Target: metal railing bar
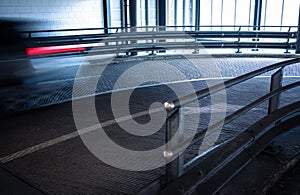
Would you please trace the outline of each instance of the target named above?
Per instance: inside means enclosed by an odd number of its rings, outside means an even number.
[[[243,75],[238,77],[210,87],[196,92],[196,97],[195,99],[195,94],[190,94],[175,100],[166,102],[165,105],[168,104],[172,105],[171,109],[177,108],[185,105],[193,101],[207,96],[211,94],[213,94],[226,88],[230,87],[259,75],[270,71],[275,69],[300,62],[300,59],[291,59],[293,60],[289,60],[277,63],[254,71]]]
[[[180,153],[184,150],[181,146],[185,145],[189,143],[192,145],[199,141],[203,138],[206,133],[208,129],[210,130],[208,135],[212,134],[215,130],[228,123],[234,120],[243,114],[267,100],[274,96],[283,92],[294,88],[300,86],[300,81],[285,86],[269,93],[254,101],[242,108],[238,110],[221,120],[220,120],[204,130],[200,132],[195,134],[195,136],[188,138],[181,142],[175,147],[169,149],[171,150],[167,152],[173,152],[173,155],[176,155]]]
[[[209,178],[221,176],[218,173],[221,169],[226,168],[226,165],[231,163],[240,158],[243,153],[247,153],[247,159],[243,164],[237,163],[234,165],[236,169],[231,173],[236,173],[247,164],[269,144],[274,138],[291,129],[284,125],[292,122],[291,127],[295,127],[300,124],[296,122],[299,118],[299,108],[300,102],[296,102],[278,110],[252,125],[246,130],[242,132],[237,136],[221,144],[216,148],[205,154],[205,158],[198,158],[198,162],[187,170],[185,172],[181,177],[167,186],[162,192],[162,194],[173,194],[182,189],[181,193],[187,194],[193,190],[198,186],[205,183]],[[275,126],[280,120],[282,129]],[[241,167],[236,167],[236,165],[241,165]],[[179,185],[183,186],[179,189],[178,189]],[[213,187],[215,191],[218,188]],[[230,174],[229,179],[233,176]]]
[[[101,28],[83,28],[65,29],[46,30],[24,31],[20,32],[23,33],[38,33],[55,32],[59,32],[80,31],[84,31],[103,30],[116,30],[120,28],[120,27],[115,27],[103,28],[99,27]],[[248,27],[259,27],[254,25],[202,25],[199,27],[210,28],[217,27],[215,28],[224,27],[224,28],[231,27],[231,28],[238,27],[243,27],[247,28]],[[165,26],[162,28],[178,28],[178,27],[182,28],[186,27],[187,28],[192,28],[197,26],[191,25],[186,25],[188,26],[182,25],[178,26],[174,26],[170,25],[172,26]],[[298,26],[286,26],[267,25],[263,26],[260,26],[260,27],[264,27],[276,28],[280,27],[285,28],[291,27],[292,28],[298,28]],[[142,29],[155,28],[159,28],[159,26],[141,26],[139,27],[135,27],[135,29]],[[122,27],[124,29],[130,29],[133,27]]]
[[[67,43],[73,42],[74,45],[79,44],[85,42],[93,42],[98,41],[107,42],[114,41],[115,43],[116,39],[117,39],[121,41],[134,40],[141,40],[166,39],[182,39],[181,42],[190,38],[190,39],[195,38],[205,38],[209,39],[206,41],[218,41],[216,40],[209,40],[211,38],[252,38],[256,35],[252,34],[241,34],[237,33],[233,34],[227,34],[223,35],[220,33],[221,34],[216,34],[212,33],[214,34],[188,34],[192,37],[187,37],[187,34],[158,34],[148,34],[143,35],[143,34],[127,35],[121,37],[113,36],[93,36],[95,37],[87,36],[70,37],[42,38],[32,38],[26,41],[32,44],[44,44],[48,43],[49,44],[62,43],[66,42]],[[282,34],[277,35],[275,34],[271,35],[265,34],[266,35],[261,34],[260,38],[275,38],[288,39],[291,37],[290,34]],[[285,43],[286,44],[292,43],[290,42],[278,42],[281,44]],[[259,42],[262,43],[269,43],[267,42]],[[269,42],[271,44],[275,42]],[[224,42],[229,42],[225,40]],[[140,35],[144,36],[138,36]],[[235,42],[237,41],[232,41]],[[251,43],[253,42],[248,42]]]
[[[155,51],[163,49],[166,50],[166,49],[170,50],[175,49],[186,49],[217,48],[232,48],[232,49],[236,48],[236,44],[228,45],[229,44],[214,43],[216,44],[210,43],[202,43],[202,47],[199,43],[199,46],[195,45],[188,45],[188,42],[180,45],[176,43],[171,43],[156,45],[152,45],[152,43],[137,44],[133,46],[131,45],[119,45],[99,46],[91,47],[91,50],[88,52],[101,54],[101,52],[107,52],[113,55],[115,51],[123,52],[138,51]],[[242,48],[252,48],[256,45],[255,44],[251,44],[243,45],[243,43],[239,43],[239,47]],[[282,48],[282,44],[278,45],[274,44],[272,45],[273,49],[278,48]],[[270,46],[271,45],[266,45],[260,44],[260,48],[269,48]]]
[[[282,37],[285,37],[296,38],[295,33],[296,35],[297,31],[292,32],[288,31],[289,32],[267,31],[248,31],[237,30],[233,31],[159,31],[159,33],[156,32],[158,31],[135,32],[131,32],[127,33],[123,32],[117,33],[113,33],[107,34],[103,33],[99,34],[100,33],[94,34],[90,34],[70,35],[62,35],[50,36],[46,37],[46,36],[31,37],[30,39],[46,38],[50,39],[61,38],[75,38],[82,37],[80,38],[100,36],[101,37],[114,37],[115,34],[124,34],[124,36],[146,35],[166,34],[170,35],[175,34],[182,34],[203,35],[207,35],[205,34],[212,35],[219,35],[223,37],[225,35],[238,36],[240,33],[240,35],[249,36],[276,36],[274,37],[285,35]]]

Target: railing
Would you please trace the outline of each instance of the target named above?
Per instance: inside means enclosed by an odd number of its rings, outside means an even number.
[[[277,136],[287,130],[288,125],[299,125],[300,107],[300,102],[288,106],[284,108],[278,109],[280,93],[296,87],[300,86],[300,82],[296,82],[283,87],[282,84],[283,71],[285,67],[300,62],[300,59],[293,59],[274,64],[249,73],[213,86],[196,92],[196,94],[191,94],[171,101],[165,102],[164,106],[168,113],[168,117],[166,123],[166,143],[170,140],[177,130],[177,136],[178,143],[172,145],[168,144],[164,155],[167,160],[174,159],[166,167],[166,175],[165,182],[169,185],[163,190],[163,194],[190,193],[197,187],[204,185],[205,182],[213,178],[219,182],[213,182],[212,186],[206,187],[210,190],[209,193],[212,193],[225,183],[244,166],[252,159]],[[238,110],[212,125],[205,130],[197,133],[192,138],[184,138],[184,121],[183,110],[185,105],[191,102],[208,96],[257,76],[276,69],[279,69],[272,75],[271,80],[270,93],[267,94]],[[222,126],[239,117],[243,114],[267,100],[269,100],[267,116],[234,138],[221,144],[207,153],[204,159],[209,160],[209,165],[203,165],[204,161],[202,156],[198,156],[184,165],[183,157],[185,146],[194,144],[204,138],[205,133],[209,128],[209,133],[212,133]],[[225,168],[231,163],[230,173],[224,175],[218,173],[218,170]],[[287,123],[280,128],[276,129],[275,126],[281,123]],[[247,152],[251,156],[244,157]],[[293,120],[288,119],[293,118]]]
[[[97,54],[129,54],[136,53],[140,51],[149,51],[153,52],[163,50],[179,50],[192,49],[196,54],[201,48],[214,49],[226,48],[235,49],[237,53],[241,52],[241,49],[246,48],[258,49],[262,48],[273,49],[283,49],[287,52],[297,49],[297,27],[293,26],[277,27],[279,26],[268,26],[264,27],[273,31],[261,30],[253,30],[254,26],[201,26],[199,30],[195,30],[196,26],[178,26],[162,27],[154,26],[152,27],[120,28],[111,28],[107,29],[103,28],[76,29],[56,30],[30,31],[22,32],[26,38],[27,47],[37,47],[75,45],[83,46],[87,49],[83,53],[96,51]],[[271,30],[275,28],[285,28],[287,31],[281,31]],[[103,33],[108,30],[112,33]],[[78,55],[78,52],[73,53]],[[68,35],[70,33],[73,35]]]

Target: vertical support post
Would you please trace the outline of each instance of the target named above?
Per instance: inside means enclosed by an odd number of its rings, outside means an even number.
[[[259,31],[260,30],[261,20],[262,4],[262,0],[255,0],[254,15],[254,19],[253,26],[254,24],[253,30]],[[253,39],[253,41],[260,41],[258,40],[260,39],[257,38]],[[258,49],[256,48],[254,49],[251,50],[253,51],[258,51]]]
[[[236,52],[234,53],[241,53],[240,48],[240,35],[241,27],[240,25],[238,32],[238,47]]]
[[[165,31],[166,21],[166,0],[156,0],[157,16],[158,17],[157,20],[157,25],[159,26],[158,30],[160,30]],[[160,50],[156,52],[160,53],[164,53],[167,51],[165,50]],[[159,42],[165,42],[165,40],[161,40],[160,38]]]
[[[194,5],[193,4],[193,0],[189,0],[189,25],[192,26],[193,26],[193,9]]]
[[[237,9],[237,0],[235,0],[234,13],[234,27],[235,25],[234,29],[235,31],[236,23]]]
[[[168,152],[168,148],[173,148],[175,144],[177,144],[182,141],[183,141],[184,137],[184,117],[183,108],[180,108],[168,118],[166,124],[166,134],[167,150]],[[173,181],[174,180],[181,176],[183,173],[184,164],[183,153],[180,153],[178,157],[171,161],[166,167],[167,182]],[[172,139],[175,141],[169,141],[171,140],[173,136],[177,136]]]
[[[198,31],[200,28],[200,0],[196,0],[196,4],[195,19],[195,31]]]
[[[225,1],[221,0],[221,29],[222,31],[223,21],[223,16],[224,6],[224,2]]]
[[[110,0],[103,0],[103,10],[104,26],[104,33],[107,34],[109,33],[108,29],[111,25],[110,20]]]
[[[160,26],[166,26],[166,0],[156,0],[157,14],[157,25]]]
[[[299,9],[299,13],[298,22],[298,26],[297,39],[296,50],[296,54],[299,54],[300,52],[300,7]]]
[[[290,35],[289,34],[289,37],[287,39],[287,47],[285,52],[283,53],[290,53],[289,50],[289,45],[290,37],[289,39]],[[290,33],[291,27],[289,27],[288,32]]]
[[[278,89],[282,87],[282,80],[283,72],[283,68],[280,68],[279,70],[272,75],[271,79],[271,83],[270,90],[271,92]],[[269,99],[268,114],[272,113],[273,112],[278,109],[280,98],[280,94],[277,94]]]
[[[177,26],[178,21],[177,20],[177,16],[178,2],[177,0],[174,0],[174,26]]]
[[[121,25],[121,29],[124,29],[125,25],[125,15],[124,10],[125,12],[124,0],[120,0],[120,13]]]
[[[266,26],[266,21],[268,6],[268,0],[265,0],[265,8],[264,13],[265,11],[264,16],[264,21],[263,25]],[[264,31],[266,28],[267,27],[264,27]]]
[[[260,30],[261,19],[262,7],[262,0],[255,0],[254,15],[254,19],[253,26],[254,24],[253,30]]]
[[[130,27],[135,28],[137,25],[137,13],[136,0],[129,0],[129,11],[130,23]]]
[[[252,0],[250,0],[249,3],[249,8],[248,21],[248,31],[250,31],[249,25],[250,27],[251,25],[251,19],[252,5],[251,7],[252,3]]]
[[[186,18],[184,13],[186,12],[186,0],[181,1],[183,2],[183,20],[182,25],[185,26],[186,26]],[[182,29],[185,30],[185,28]]]
[[[136,31],[137,21],[137,9],[136,2],[137,4],[136,0],[129,0],[129,13],[130,21],[130,25],[131,29],[130,27],[131,32],[135,32]],[[137,55],[137,52],[133,51],[134,52],[130,52],[130,55],[134,56]],[[131,44],[135,44],[136,42],[135,40],[131,40]]]
[[[178,1],[176,0],[174,0],[174,26],[177,26],[178,20],[177,13],[178,13],[177,9],[178,11]]]
[[[124,25],[127,30],[128,24],[128,5],[127,0],[124,0]]]
[[[129,19],[128,14],[128,0],[123,0],[124,6],[124,22],[125,32],[128,32],[128,17]],[[127,41],[125,41],[125,44],[127,45],[130,43]],[[129,55],[129,52],[126,52],[126,55]]]
[[[145,0],[145,22],[146,26],[149,26],[149,6],[150,8],[149,4],[149,0]]]
[[[280,30],[282,30],[283,20],[283,16],[284,10],[285,2],[286,1],[282,0],[282,4],[281,15]]]

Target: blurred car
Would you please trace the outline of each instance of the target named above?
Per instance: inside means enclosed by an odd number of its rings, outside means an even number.
[[[34,70],[26,53],[26,48],[24,40],[19,31],[17,27],[21,25],[21,22],[14,21],[8,20],[0,20],[0,85],[21,84],[25,78],[29,76]]]

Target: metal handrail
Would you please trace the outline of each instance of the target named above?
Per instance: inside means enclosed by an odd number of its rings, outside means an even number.
[[[296,38],[296,32],[262,32],[236,31],[226,31],[228,32],[220,31],[203,31],[199,32],[193,31],[160,31],[159,33],[155,32],[156,31],[152,32],[138,32],[122,33],[118,33],[112,34],[108,36],[104,34],[94,34],[72,35],[57,36],[43,37],[33,37],[29,40],[49,41],[53,40],[53,41],[61,39],[74,39],[75,42],[78,38],[82,39],[101,38],[105,37],[105,40],[110,40],[118,38],[120,39],[137,38],[135,39],[150,38],[169,38],[167,37],[174,38],[180,38],[183,36],[189,35],[192,38],[249,38],[286,38],[284,39],[291,38]],[[119,34],[123,35],[121,38]],[[136,37],[138,36],[144,36],[142,37]]]
[[[246,130],[242,132],[237,136],[221,144],[216,148],[206,153],[204,158],[198,159],[197,165],[190,168],[186,173],[176,180],[170,183],[166,188],[162,190],[160,194],[189,194],[195,190],[195,189],[200,187],[200,191],[206,194],[213,194],[224,185],[235,175],[252,160],[268,145],[278,136],[298,126],[299,126],[300,112],[300,102],[298,102],[291,104],[280,109],[265,117],[261,120],[252,125]],[[218,182],[212,182],[210,186],[206,182],[214,181],[218,179]],[[228,172],[224,173],[225,168]]]
[[[220,120],[209,127],[210,131],[210,133],[212,133],[217,129],[223,125],[224,125],[232,121],[248,111],[274,96],[283,92],[299,86],[300,86],[300,81],[285,86],[279,89],[273,91],[269,93],[254,101],[242,108],[238,110],[221,120]],[[203,138],[208,128],[207,128],[202,131],[198,133],[194,136],[190,138],[188,138],[181,142],[173,148],[168,149],[167,153],[168,152],[172,152],[172,154],[176,156],[178,154],[184,151],[186,149],[184,148],[180,147],[188,144],[192,145]],[[188,162],[190,163],[188,164],[192,163],[194,162]],[[191,165],[186,165],[189,166]]]
[[[259,38],[279,38],[288,39],[288,42],[271,42],[241,41],[241,38],[253,38],[256,34],[247,32],[244,35],[242,32],[226,33],[219,32],[211,34],[208,32],[205,34],[200,34],[197,32],[180,32],[168,31],[166,32],[135,32],[122,35],[118,33],[110,35],[88,35],[68,36],[56,37],[34,38],[27,39],[27,47],[34,47],[57,46],[86,44],[85,46],[81,45],[80,47],[85,47],[85,51],[79,52],[83,54],[89,52],[95,46],[97,46],[96,50],[100,51],[102,49],[103,53],[114,54],[115,50],[122,53],[127,53],[129,52],[124,50],[149,51],[157,51],[161,49],[165,50],[176,49],[194,49],[195,51],[203,47],[206,48],[229,48],[233,49],[248,48],[258,48],[281,49],[285,49],[286,51],[296,49],[297,43],[289,40],[295,38],[295,32],[286,33],[286,32],[271,34],[269,32],[265,33],[261,33]],[[234,41],[226,40],[226,38],[233,38],[238,40]],[[105,43],[105,47],[102,47],[97,43]],[[176,39],[179,41],[173,42],[167,41],[168,40]],[[221,40],[214,40],[210,38],[218,38]],[[73,54],[78,54],[78,52],[73,52]],[[57,54],[52,54],[49,56],[54,56]],[[149,39],[152,43],[147,42]],[[158,40],[166,40],[162,42]],[[90,44],[98,44],[96,45],[88,45]],[[117,45],[115,43],[119,41]]]
[[[101,28],[83,28],[65,29],[46,30],[24,31],[21,32],[23,33],[36,33],[55,32],[61,32],[78,31],[97,30],[114,30],[119,31],[120,28],[122,30],[127,29],[131,29],[134,27],[115,27],[103,28],[99,27]],[[244,28],[253,27],[253,28],[258,27],[266,27],[275,28],[280,27],[287,28],[291,27],[292,28],[296,28],[299,26],[264,26],[246,25],[203,25],[198,27],[202,28],[217,28],[221,27],[230,28],[235,28],[240,27]],[[192,25],[189,25],[185,26],[166,26],[162,27],[158,26],[139,26],[133,28],[139,29],[158,28],[194,28],[197,26]]]
[[[172,26],[162,27],[156,26],[142,27],[138,27],[131,31],[129,27],[123,28],[118,27],[106,28],[65,29],[52,30],[26,31],[22,33],[29,33],[26,43],[27,47],[34,47],[57,46],[71,45],[86,44],[85,51],[68,53],[68,55],[81,53],[82,54],[89,52],[94,45],[88,45],[100,42],[105,43],[105,47],[98,47],[97,51],[103,50],[103,54],[115,54],[114,52],[130,54],[124,50],[125,48],[132,51],[151,51],[152,53],[161,49],[165,50],[170,49],[194,49],[196,53],[200,47],[211,48],[211,49],[220,48],[237,49],[240,54],[240,48],[257,48],[280,49],[285,49],[286,53],[289,50],[296,50],[297,41],[291,41],[297,39],[297,31],[291,31],[292,26],[287,26],[289,31],[259,31],[255,30],[247,31],[241,31],[242,25],[238,26],[226,26],[210,25],[201,27],[239,27],[239,29],[227,31],[221,30],[206,30],[202,31],[186,30],[174,30],[168,31],[167,28],[178,27],[195,27],[193,26]],[[33,33],[58,32],[75,32],[92,30],[108,30],[106,29],[115,30],[115,33],[100,33],[91,34],[85,33],[78,35],[68,35],[38,36],[31,37]],[[260,38],[281,39],[285,39],[288,41],[282,42],[267,42],[241,40],[246,38],[256,38],[255,41]],[[178,39],[178,41],[172,43],[167,41],[160,42],[158,41],[164,39],[162,40],[174,39]],[[156,44],[142,43],[138,41],[147,41],[149,40]],[[138,31],[137,29],[153,29],[149,31]],[[43,55],[41,56],[51,56],[62,55],[53,53],[55,54]],[[280,27],[278,26],[268,26],[271,27]],[[130,45],[133,40],[135,43]],[[191,39],[189,45],[188,39]],[[112,46],[116,43],[116,46]]]
[[[187,146],[194,144],[202,139],[209,128],[211,134],[212,133],[223,126],[222,125],[230,122],[269,98],[269,103],[268,110],[269,114],[277,110],[279,99],[279,94],[284,91],[300,85],[300,81],[283,87],[281,81],[284,67],[300,62],[300,59],[293,59],[274,64],[254,71],[235,78],[198,91],[195,93],[186,95],[186,96],[170,101],[164,103],[164,107],[168,112],[166,123],[166,142],[169,143],[171,137],[176,131],[180,136],[177,137],[178,141],[167,146],[167,147],[163,154],[167,161],[177,158],[166,166],[167,178],[167,182],[174,180],[182,175],[186,167],[183,163],[183,153]],[[211,125],[203,131],[195,133],[192,137],[186,138],[183,137],[184,132],[183,109],[182,107],[191,102],[205,97],[250,79],[254,77],[276,69],[280,69],[274,73],[271,78],[271,82],[270,93],[262,97],[240,109],[235,112]],[[196,157],[188,163],[191,164],[198,157]],[[178,124],[178,128],[174,124]]]
[[[195,93],[186,95],[186,96],[170,101],[165,102],[164,104],[165,108],[169,111],[173,109],[181,107],[191,102],[202,98],[215,93],[224,89],[235,85],[250,79],[254,77],[270,71],[279,68],[283,67],[300,62],[300,59],[291,59],[293,60],[289,60],[277,63],[254,71],[224,82],[210,87],[205,89],[200,90]],[[195,96],[196,93],[196,98]]]

